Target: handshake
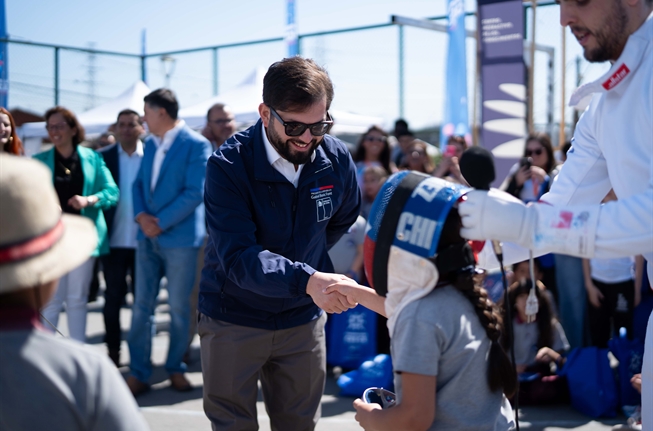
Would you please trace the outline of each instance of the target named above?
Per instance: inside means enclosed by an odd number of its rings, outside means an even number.
[[[356,306],[360,303],[366,307],[380,314],[385,315],[384,302],[384,298],[377,295],[374,289],[360,285],[352,279],[344,275],[319,272],[315,272],[309,279],[306,290],[307,294],[311,296],[316,305],[328,313],[334,313],[338,314]]]

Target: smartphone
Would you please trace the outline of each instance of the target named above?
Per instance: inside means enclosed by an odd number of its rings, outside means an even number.
[[[445,149],[444,155],[448,157],[452,157],[456,155],[456,147],[453,145],[447,145]]]
[[[532,165],[532,158],[528,157],[522,157],[520,160],[520,167],[524,167],[525,166],[529,170]]]
[[[396,394],[392,392],[385,389],[376,387],[372,387],[365,390],[362,399],[367,403],[375,403],[379,405],[384,409],[393,407],[396,403]]]

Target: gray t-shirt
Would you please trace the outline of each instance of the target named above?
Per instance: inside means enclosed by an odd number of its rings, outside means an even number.
[[[529,366],[534,364],[536,355],[539,349],[537,345],[539,334],[538,324],[536,321],[529,323],[518,321],[516,317],[513,321],[515,360],[516,365],[524,365]],[[553,342],[551,346],[547,346],[559,353],[563,353],[569,350],[570,346],[563,329],[558,321],[552,321],[552,330]]]
[[[435,420],[428,430],[461,430],[510,430],[514,424],[511,406],[501,391],[491,392],[487,382],[487,356],[489,352],[490,342],[469,300],[452,286],[446,286],[434,290],[422,299],[412,302],[401,311],[396,323],[391,345],[391,349],[394,371],[407,372],[437,377]],[[402,377],[400,373],[395,373],[395,388],[400,404],[402,397]]]
[[[117,369],[106,356],[74,341],[54,337],[42,330],[32,330],[0,331],[0,344],[2,351],[0,358],[0,430],[122,431],[140,431],[149,429],[123,379]]]

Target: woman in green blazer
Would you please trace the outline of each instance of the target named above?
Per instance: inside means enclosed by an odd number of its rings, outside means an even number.
[[[44,318],[56,327],[64,302],[66,307],[70,337],[85,342],[86,314],[86,304],[95,258],[109,252],[109,242],[107,236],[107,227],[102,210],[116,205],[119,197],[119,190],[101,156],[93,150],[79,145],[84,139],[84,129],[71,111],[65,108],[58,106],[46,111],[46,129],[55,147],[33,156],[48,166],[53,173],[53,181],[63,212],[82,215],[89,218],[95,223],[99,241],[96,249],[89,260],[60,279],[56,294],[43,310]]]

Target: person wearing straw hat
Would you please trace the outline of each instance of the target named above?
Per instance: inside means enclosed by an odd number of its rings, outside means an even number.
[[[115,367],[105,356],[75,341],[57,337],[44,329],[40,322],[39,311],[54,295],[59,278],[86,261],[97,246],[98,238],[95,227],[87,218],[62,213],[51,179],[51,172],[39,162],[0,153],[0,227],[0,343],[2,347],[0,361],[0,429],[97,430],[146,430],[148,427],[126,385]]]

